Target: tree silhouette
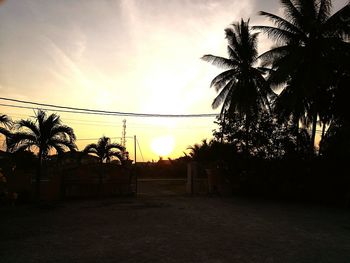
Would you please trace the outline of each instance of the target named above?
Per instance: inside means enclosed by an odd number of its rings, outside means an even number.
[[[207,139],[203,139],[200,144],[197,143],[192,146],[188,146],[186,150],[190,150],[189,155],[193,160],[198,161],[208,160],[209,158],[210,150],[212,142],[211,141],[208,143]]]
[[[215,65],[227,69],[227,70],[221,73],[212,80],[211,85],[219,93],[212,103],[212,107],[215,109],[222,105],[221,114],[222,118],[225,111],[232,114],[236,112],[244,116],[247,120],[247,127],[249,127],[250,119],[258,112],[269,108],[270,98],[273,94],[263,75],[265,71],[256,67],[258,54],[257,51],[257,33],[252,33],[249,24],[249,20],[245,22],[242,18],[240,23],[233,24],[231,28],[227,28],[225,31],[228,44],[228,52],[229,58],[227,58],[211,55],[204,55],[202,59]],[[245,147],[248,148],[248,143]]]
[[[271,20],[276,26],[256,26],[252,28],[262,30],[279,45],[259,56],[264,62],[263,66],[271,66],[269,79],[270,83],[276,86],[287,83],[284,89],[276,101],[276,109],[287,115],[293,115],[297,123],[303,118],[311,125],[311,148],[314,149],[317,122],[319,118],[325,125],[329,120],[328,112],[323,108],[330,108],[331,99],[333,95],[333,83],[340,68],[348,64],[349,54],[349,43],[343,40],[349,36],[350,29],[349,22],[350,8],[349,4],[331,16],[332,0],[310,0],[306,1],[298,0],[280,0],[285,18],[266,12],[259,13]]]
[[[54,114],[47,116],[46,112],[42,110],[38,110],[33,120],[21,120],[15,124],[19,131],[14,133],[9,137],[8,144],[8,148],[13,152],[19,152],[27,150],[37,153],[38,159],[38,165],[36,177],[36,196],[39,201],[40,199],[40,184],[42,173],[42,164],[43,162],[49,154],[51,150],[55,150],[59,154],[63,153],[66,150],[75,151],[77,147],[75,144],[76,137],[72,128],[62,124],[60,117],[58,115]]]
[[[6,115],[0,115],[0,134],[4,135],[6,137],[10,135],[10,133],[9,129],[11,126],[12,122],[10,118]]]
[[[97,144],[93,143],[86,146],[84,150],[85,153],[89,154],[93,154],[99,157],[100,161],[100,163],[107,162],[111,161],[111,158],[114,157],[118,158],[121,162],[123,162],[125,158],[124,159],[123,153],[125,150],[125,148],[119,144],[115,143],[111,143],[111,139],[108,137],[103,136],[98,140]]]

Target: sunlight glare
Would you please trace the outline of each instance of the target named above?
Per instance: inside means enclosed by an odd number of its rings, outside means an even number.
[[[169,135],[170,136],[163,136],[154,138],[151,143],[151,147],[154,153],[161,157],[168,156],[173,150],[175,146],[175,141],[174,137]]]

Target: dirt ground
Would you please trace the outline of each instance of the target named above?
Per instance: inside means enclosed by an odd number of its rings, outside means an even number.
[[[252,200],[231,198],[174,196],[162,197],[143,196],[136,198],[120,198],[66,202],[53,208],[35,208],[31,206],[9,207],[0,207],[0,262],[37,262],[152,262],[276,262],[350,262],[350,213],[340,209]]]

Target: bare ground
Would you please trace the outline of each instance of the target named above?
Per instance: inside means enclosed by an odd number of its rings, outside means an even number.
[[[306,205],[287,204],[243,199],[211,197],[192,197],[178,196],[158,197],[145,196],[136,198],[122,198],[66,202],[54,208],[35,208],[30,206],[10,207],[0,208],[0,262],[104,262],[224,262],[333,262],[350,262],[350,212],[342,210]]]

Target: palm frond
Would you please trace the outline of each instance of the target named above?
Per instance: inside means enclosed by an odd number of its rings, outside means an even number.
[[[44,124],[46,117],[46,112],[43,110],[40,109],[36,112],[35,117],[35,118],[38,123],[38,127],[43,127],[44,125]]]
[[[233,46],[229,45],[227,46],[227,50],[229,57],[232,61],[232,62],[237,64],[238,67],[240,60],[240,58],[237,52]]]
[[[349,3],[330,17],[322,26],[322,30],[328,34],[326,35],[333,36],[337,36],[337,35],[341,36],[345,35],[346,37],[350,37],[350,3]]]
[[[55,114],[51,114],[46,118],[44,119],[42,125],[40,126],[39,124],[40,133],[41,131],[41,136],[46,138],[48,139],[51,135],[52,137],[52,130],[56,127],[62,126],[61,125],[61,121],[59,116]]]
[[[231,80],[234,79],[236,74],[238,70],[236,69],[231,69],[221,73],[214,78],[211,83],[210,86],[215,88],[216,92],[217,92],[227,85],[226,84]]]
[[[97,148],[98,148],[97,144],[93,143],[92,144],[88,144],[84,149],[83,152],[88,153],[96,153],[97,155]]]
[[[299,37],[300,36],[296,34],[287,30],[282,29],[280,28],[268,26],[254,26],[253,29],[262,31],[262,32],[267,34],[267,36],[273,39],[278,43],[287,43],[291,41],[291,40]]]
[[[58,155],[62,155],[65,151],[66,149],[63,145],[59,144],[53,144],[51,147],[55,149],[55,150]]]
[[[1,127],[0,128],[0,134],[5,135],[3,136],[7,137],[11,135],[11,132],[5,128]]]
[[[258,57],[262,62],[261,65],[264,69],[265,68],[268,66],[273,66],[274,63],[275,65],[275,61],[282,58],[288,54],[289,54],[290,48],[291,50],[290,45],[286,45],[282,46],[274,47],[273,48],[265,52]]]
[[[330,15],[330,14],[332,7],[332,1],[330,0],[320,0],[318,12],[318,18],[317,16],[318,21],[322,23],[326,21]]]
[[[76,140],[76,136],[73,129],[70,127],[66,125],[59,125],[61,126],[55,125],[51,130],[50,135],[51,137],[56,136],[67,135],[69,140],[74,142]]]
[[[116,157],[121,161],[124,161],[125,158],[124,157],[120,152],[110,151],[107,156],[107,158]]]
[[[230,69],[236,67],[237,63],[229,59],[222,57],[211,55],[204,55],[201,59],[214,65],[221,68],[225,68]]]
[[[24,143],[20,145],[15,148],[12,148],[8,147],[8,149],[10,152],[17,153],[22,152],[28,150],[30,150],[31,147],[35,146],[34,144],[30,143]]]
[[[290,22],[278,16],[267,12],[261,11],[260,10],[259,15],[260,15],[268,17],[277,27],[291,32],[292,33],[297,34],[306,39],[307,38],[304,32],[303,32],[297,27]]]
[[[225,98],[222,104],[222,109],[221,107],[220,116],[218,117],[222,118],[224,116],[225,112],[227,112],[232,105],[234,105],[234,103],[232,103],[232,94],[233,92],[236,87],[233,83],[233,85],[230,89]],[[233,112],[228,112],[231,113]]]
[[[1,124],[8,128],[11,126],[12,122],[11,118],[9,116],[2,114],[4,115],[0,115],[0,124]]]
[[[37,144],[37,140],[36,136],[30,133],[22,132],[16,132],[7,137],[7,141],[6,142],[7,146],[10,151],[15,151],[19,148],[22,148],[23,145],[29,145],[25,148],[27,148],[30,146],[35,145]]]
[[[286,17],[288,19],[292,22],[293,25],[295,25],[300,28],[302,27],[303,19],[303,18],[300,12],[300,4],[295,4],[290,0],[280,0],[282,5],[283,10]]]
[[[75,143],[71,141],[67,140],[64,138],[56,138],[54,137],[50,139],[47,144],[52,147],[56,148],[56,146],[58,146],[64,149],[68,149],[73,152],[77,150],[77,147]]]
[[[114,149],[116,149],[120,151],[125,151],[125,148],[121,145],[117,143],[111,143],[107,145],[106,144],[105,150],[108,151]]]
[[[17,122],[16,126],[20,129],[26,128],[27,129],[33,134],[38,137],[40,136],[40,132],[36,124],[31,120],[19,120],[21,121]]]
[[[105,148],[106,145],[110,144],[110,140],[111,141],[109,137],[103,136],[98,140],[97,144],[99,148]]]
[[[233,82],[232,80],[224,86],[221,91],[215,98],[212,104],[212,107],[213,109],[217,109],[222,103],[226,98],[232,86],[232,82]]]

